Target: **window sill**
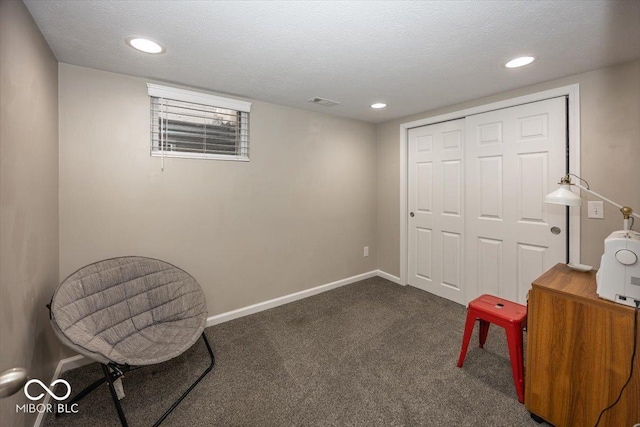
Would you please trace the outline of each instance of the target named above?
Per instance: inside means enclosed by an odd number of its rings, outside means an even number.
[[[179,158],[192,159],[215,160],[231,161],[248,162],[250,161],[249,157],[245,155],[229,155],[209,154],[187,153],[164,152],[164,156],[160,151],[155,151],[151,153],[152,157]]]

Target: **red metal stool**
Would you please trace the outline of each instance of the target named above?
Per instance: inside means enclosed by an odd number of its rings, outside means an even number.
[[[492,323],[505,328],[508,344],[513,377],[519,401],[524,404],[524,378],[523,355],[523,338],[522,331],[527,325],[527,307],[492,295],[484,294],[469,303],[461,351],[457,364],[458,367],[462,367],[476,320],[480,320],[479,341],[479,347],[482,348],[486,340],[490,324]]]

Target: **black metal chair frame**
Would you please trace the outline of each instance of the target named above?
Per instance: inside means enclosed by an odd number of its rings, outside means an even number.
[[[71,405],[78,402],[107,381],[109,389],[121,423],[123,427],[129,427],[123,410],[117,395],[114,383],[127,372],[145,367],[146,366],[136,366],[122,365],[112,362],[101,365],[104,374],[104,378],[99,379],[75,395],[66,405]],[[172,405],[153,425],[153,427],[159,426],[167,417],[195,387],[212,369],[215,363],[215,359],[214,354],[204,332],[203,331],[202,336],[211,360],[210,364],[204,372],[199,377]],[[56,412],[56,416],[61,415]]]

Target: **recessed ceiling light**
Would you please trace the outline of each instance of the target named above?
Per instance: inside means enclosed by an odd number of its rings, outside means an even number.
[[[151,40],[145,38],[139,37],[129,37],[125,39],[126,44],[138,50],[146,53],[155,54],[164,53],[165,49],[157,43]]]
[[[530,56],[522,56],[524,57],[519,57],[512,60],[506,63],[505,66],[507,68],[515,68],[524,66],[529,64],[533,62],[535,58]]]
[[[384,103],[375,103],[371,105],[371,108],[375,109],[379,109],[384,108],[388,105]]]

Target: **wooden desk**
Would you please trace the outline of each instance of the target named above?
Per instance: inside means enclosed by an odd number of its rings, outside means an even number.
[[[596,292],[595,272],[577,272],[562,264],[558,264],[533,282],[528,301],[528,324],[525,387],[525,406],[532,413],[557,427],[574,426],[585,427],[594,426],[601,410],[613,403],[629,374],[633,343],[633,331],[634,309],[598,298]],[[603,415],[600,426],[631,427],[640,421],[640,342],[636,357],[633,377],[617,405]]]

